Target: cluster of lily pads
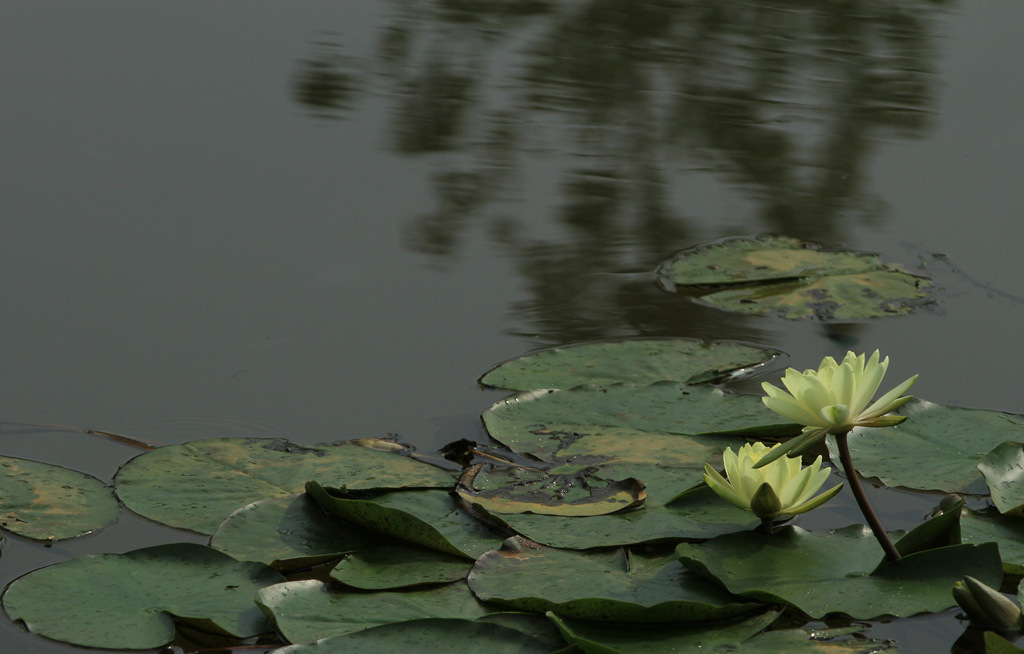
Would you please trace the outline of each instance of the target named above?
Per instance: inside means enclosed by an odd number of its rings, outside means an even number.
[[[1024,573],[1024,416],[944,406],[906,397],[907,381],[871,404],[884,362],[855,355],[783,378],[789,394],[775,388],[766,398],[730,393],[715,385],[735,373],[775,361],[778,352],[745,344],[674,339],[636,339],[543,350],[500,365],[481,378],[481,384],[514,392],[482,413],[483,425],[495,445],[456,440],[435,456],[384,438],[311,445],[279,439],[231,438],[209,439],[151,449],[123,465],[110,486],[98,479],[53,466],[0,456],[0,527],[38,541],[74,538],[115,521],[121,505],[150,520],[209,536],[208,544],[174,543],[125,552],[82,556],[26,574],[9,585],[1,600],[6,613],[36,634],[79,645],[113,649],[156,649],[186,632],[288,654],[395,651],[624,654],[693,651],[757,653],[895,651],[895,645],[856,635],[858,628],[812,629],[826,618],[906,617],[964,606],[991,652],[1021,652],[1007,640],[1022,622],[1018,607],[996,591]],[[820,505],[840,489],[813,496],[828,477],[824,454],[834,461],[856,460],[858,472],[888,486],[953,495],[912,531],[882,533],[897,555],[886,554],[876,528],[854,523],[816,532],[785,524],[786,517]],[[801,283],[864,273],[809,272],[808,255],[783,246],[774,258],[743,241],[739,257],[774,275],[787,263],[802,266]],[[786,297],[796,283],[790,270],[781,290],[761,296]]]

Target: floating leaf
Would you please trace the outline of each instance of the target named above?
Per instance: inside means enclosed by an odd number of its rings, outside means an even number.
[[[491,516],[516,532],[544,545],[567,549],[585,549],[664,541],[673,542],[690,538],[709,538],[729,533],[751,529],[761,522],[750,513],[728,504],[706,486],[668,505],[649,497],[643,508],[623,513],[589,517],[566,517],[523,514],[496,515]]]
[[[882,558],[882,552],[871,531],[862,525],[853,526],[817,535],[795,527],[787,527],[771,535],[756,532],[729,534],[700,544],[683,543],[677,546],[677,553],[687,567],[719,582],[735,594],[767,602],[784,602],[818,619],[832,613],[844,613],[856,619],[868,619],[884,615],[907,616],[922,612],[942,611],[955,605],[949,588],[967,574],[997,588],[1003,575],[996,543],[945,547],[912,554],[874,570]]]
[[[879,268],[883,265],[876,255],[852,252],[828,252],[817,249],[812,245],[790,237],[763,235],[761,236],[732,238],[692,248],[679,253],[659,267],[658,276],[670,283],[678,285],[711,285],[748,283],[860,272]]]
[[[464,579],[473,565],[464,558],[436,551],[405,545],[383,545],[353,553],[344,557],[329,574],[331,578],[349,587],[367,590],[386,590],[427,584],[448,583]]]
[[[472,620],[491,612],[461,582],[427,590],[396,592],[353,592],[330,586],[316,580],[305,580],[278,584],[258,591],[256,602],[274,622],[278,631],[289,643],[304,643],[355,632],[381,625],[430,618],[454,618]]]
[[[58,466],[22,459],[0,456],[0,527],[23,537],[41,540],[57,540],[77,537],[105,527],[116,520],[120,509],[112,490],[101,481],[89,475]]]
[[[326,515],[308,495],[302,494],[259,501],[236,510],[220,526],[211,539],[210,545],[238,559],[259,561],[280,569],[305,567],[339,557],[346,553],[380,545],[382,538],[363,529],[343,523]]]
[[[1023,654],[1024,650],[997,633],[990,631],[985,631],[982,636],[984,644],[984,654]]]
[[[404,488],[448,488],[455,482],[451,474],[409,458],[352,444],[304,446],[280,439],[223,438],[203,440],[163,447],[136,457],[120,470],[116,478],[117,495],[131,510],[158,522],[211,535],[226,517],[239,508],[258,500],[291,495],[301,492],[307,479],[318,479],[328,485],[353,489]]]
[[[473,560],[483,553],[495,547],[501,540],[485,526],[459,511],[448,492],[433,490],[410,491],[376,494],[364,498],[344,497],[334,489],[325,488],[318,483],[310,481],[306,486],[307,492],[324,510],[349,522],[404,541],[430,549]]]
[[[1000,412],[950,407],[919,400],[913,400],[893,413],[909,417],[906,421],[894,427],[875,429],[857,428],[850,435],[848,442],[858,470],[865,477],[877,477],[886,485],[949,492],[963,492],[982,478],[977,466],[991,450],[1004,441],[1024,441],[1024,417]],[[834,444],[829,438],[829,451],[834,459],[839,458]]]
[[[384,625],[345,635],[324,639],[308,645],[296,645],[273,650],[270,654],[379,654],[383,652],[414,652],[418,654],[550,654],[563,643],[540,639],[500,625],[484,622],[455,619],[429,618]]]
[[[964,509],[961,519],[961,538],[964,543],[980,544],[987,542],[994,542],[998,543],[1004,573],[1012,575],[1024,575],[1024,521],[1019,518],[1003,516],[994,510],[981,512]]]
[[[868,272],[828,276],[796,281],[724,290],[702,296],[701,301],[719,309],[752,315],[771,315],[787,319],[816,318],[822,320],[856,320],[890,316],[908,313],[929,301],[931,281],[899,270],[879,270]]]
[[[501,364],[484,375],[480,380],[482,385],[518,391],[537,389],[566,389],[585,384],[607,384],[625,382],[642,385],[663,381],[671,381],[693,384],[715,380],[732,371],[761,364],[772,359],[777,353],[771,350],[737,343],[722,341],[707,343],[694,339],[634,339],[621,341],[594,343],[542,350]]]
[[[115,649],[148,649],[162,646],[172,639],[175,630],[172,616],[202,630],[239,637],[248,637],[271,631],[271,626],[252,601],[257,589],[284,581],[282,576],[268,567],[254,562],[240,562],[221,552],[199,544],[178,543],[145,548],[121,554],[86,555],[34,571],[14,581],[3,596],[3,606],[12,619],[22,620],[30,631],[54,639],[88,647]]]
[[[517,453],[527,453],[549,460],[575,454],[563,452],[583,436],[604,435],[608,437],[597,447],[588,448],[587,453],[597,456],[590,464],[595,465],[615,457],[609,450],[618,441],[615,453],[626,452],[630,460],[660,462],[662,457],[669,457],[669,465],[703,464],[705,453],[694,454],[689,446],[676,452],[663,450],[665,439],[654,442],[648,435],[722,435],[776,438],[798,434],[801,429],[766,409],[758,397],[750,395],[731,395],[714,388],[665,383],[646,386],[618,384],[607,387],[584,386],[562,391],[532,391],[501,400],[483,413],[483,420],[491,436]],[[739,441],[701,441],[720,455],[725,446]]]
[[[929,301],[932,281],[884,264],[874,254],[821,251],[810,244],[786,237],[762,236],[730,239],[684,251],[660,267],[658,273],[664,286],[689,285],[744,285],[738,288],[726,288],[702,296],[701,301],[717,308],[746,314],[773,315],[788,319],[813,318],[824,320],[856,320],[907,313]]]
[[[477,560],[468,579],[469,586],[480,600],[500,603],[520,610],[538,612],[553,611],[563,617],[616,622],[691,622],[728,618],[756,608],[753,604],[739,600],[716,585],[692,575],[681,566],[670,550],[622,549],[591,552],[577,552],[545,548],[507,546],[500,550],[488,552]]]
[[[590,516],[603,515],[636,508],[645,502],[644,485],[633,477],[620,481],[608,480],[585,471],[562,474],[534,474],[532,479],[522,479],[521,469],[506,469],[484,473],[492,482],[489,488],[483,490],[467,487],[461,483],[456,488],[457,495],[467,502],[478,505],[491,513],[503,514],[526,513],[563,516]],[[505,479],[506,485],[494,487],[493,480],[497,477]],[[479,480],[484,475],[476,475]]]
[[[580,648],[586,654],[666,654],[674,652],[731,651],[743,641],[767,628],[780,614],[776,611],[766,611],[757,615],[728,623],[678,625],[605,623],[573,620],[552,612],[547,613],[548,618],[557,626],[566,640]]]
[[[1001,513],[1020,518],[1024,512],[1024,444],[1016,442],[1005,442],[996,447],[978,464],[978,468],[983,475],[991,493],[991,499]]]

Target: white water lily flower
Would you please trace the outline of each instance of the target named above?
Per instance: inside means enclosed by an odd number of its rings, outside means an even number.
[[[725,478],[707,463],[705,467],[704,479],[708,486],[724,499],[740,508],[751,511],[762,519],[801,514],[819,506],[839,492],[842,487],[842,483],[811,499],[832,472],[830,468],[821,468],[822,456],[818,457],[811,466],[803,467],[799,458],[782,457],[769,464],[759,468],[754,467],[767,453],[778,448],[779,444],[769,447],[761,442],[744,444],[737,452],[727,448],[723,454]]]
[[[867,361],[864,354],[857,355],[849,351],[840,364],[831,357],[825,357],[817,370],[811,369],[800,372],[792,368],[787,369],[782,381],[786,391],[766,382],[761,385],[767,394],[762,400],[768,408],[786,418],[805,426],[802,435],[789,441],[781,451],[768,458],[769,462],[790,451],[801,451],[826,434],[846,433],[855,427],[882,427],[895,425],[906,420],[905,416],[886,415],[912,400],[912,396],[901,396],[917,381],[917,374],[906,380],[869,405],[887,370],[889,359],[880,360],[877,349]]]

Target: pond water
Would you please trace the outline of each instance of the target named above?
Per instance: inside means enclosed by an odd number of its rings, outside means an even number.
[[[476,378],[499,362],[545,346],[637,335],[735,339],[788,352],[778,366],[814,367],[823,355],[878,348],[892,357],[892,380],[920,373],[914,395],[945,404],[1024,412],[1019,336],[1024,310],[1024,184],[1024,48],[1022,3],[886,2],[817,3],[581,1],[266,3],[32,2],[0,5],[0,141],[4,154],[0,207],[4,236],[0,261],[0,400],[4,453],[64,465],[107,479],[138,450],[80,431],[97,428],[164,445],[217,436],[282,436],[309,443],[390,434],[428,450],[460,438],[485,439],[478,414],[504,393],[479,389]],[[848,324],[742,317],[696,306],[658,288],[651,271],[681,249],[728,236],[770,232],[877,253],[943,285],[937,305],[914,316]],[[49,548],[10,537],[2,556],[3,584],[27,571],[87,552],[121,551],[172,540],[202,540],[125,514],[110,530]],[[965,626],[950,613],[865,626],[867,636],[896,639],[901,652],[946,652]],[[897,491],[876,492],[898,529],[914,525],[932,503]],[[62,652],[74,649],[31,636],[4,620],[0,637],[13,652]],[[848,497],[800,524],[860,521]]]

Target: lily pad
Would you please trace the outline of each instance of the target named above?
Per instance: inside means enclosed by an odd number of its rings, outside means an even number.
[[[329,574],[331,578],[349,587],[367,590],[387,590],[428,584],[449,583],[466,578],[473,565],[464,558],[431,550],[404,545],[384,545],[349,554],[342,559]]]
[[[284,578],[267,566],[253,562],[240,562],[221,552],[199,544],[178,543],[145,548],[121,554],[86,555],[34,571],[14,581],[3,596],[3,606],[12,619],[23,621],[30,631],[53,639],[88,647],[115,649],[149,649],[163,646],[174,637],[174,617],[201,630],[244,638],[271,631],[272,627],[252,601],[257,589],[281,582]]]
[[[948,492],[964,492],[981,479],[978,465],[992,449],[1005,441],[1024,441],[1024,416],[993,411],[951,407],[915,399],[893,413],[909,418],[898,426],[878,429],[856,428],[849,436],[849,446],[858,471],[866,477],[876,477],[886,485]],[[839,460],[833,440],[828,438],[829,451],[834,459]]]
[[[832,613],[843,613],[857,619],[868,619],[886,615],[902,617],[924,612],[942,611],[955,605],[949,589],[967,574],[997,588],[1003,578],[997,544],[959,545],[918,552],[876,569],[882,557],[881,549],[868,527],[854,525],[839,530],[816,534],[794,527],[787,527],[771,535],[755,532],[722,536],[701,544],[684,543],[677,546],[677,553],[687,567],[724,585],[732,593],[765,602],[781,602],[794,606],[813,618],[820,618]]]
[[[116,476],[116,492],[128,508],[157,522],[206,534],[213,534],[223,520],[237,509],[258,500],[291,495],[301,492],[307,479],[318,479],[330,486],[355,489],[406,488],[448,488],[455,482],[451,474],[406,457],[352,444],[304,446],[280,439],[225,438],[203,440],[163,447],[136,457],[123,467]]]
[[[761,523],[750,512],[739,509],[723,500],[706,486],[666,505],[658,500],[649,499],[643,508],[622,513],[589,517],[566,517],[525,514],[491,515],[492,519],[498,520],[516,532],[544,545],[567,549],[583,549],[624,546],[641,543],[670,542],[693,538],[710,538],[724,534],[751,529]]]
[[[810,244],[791,237],[764,235],[751,237],[737,237],[695,247],[679,253],[659,267],[658,276],[674,285],[709,285],[749,283],[861,272],[879,268],[883,265],[876,255],[863,253],[823,251]]]
[[[671,381],[693,384],[716,380],[735,370],[762,364],[777,355],[775,351],[738,343],[722,341],[708,343],[694,339],[634,339],[622,341],[591,343],[538,351],[501,364],[484,375],[480,380],[482,385],[518,391],[537,389],[566,389],[585,384],[608,384],[624,382],[642,385],[663,381]]]
[[[326,511],[349,522],[406,542],[471,560],[496,546],[502,540],[485,526],[459,510],[447,492],[435,490],[403,491],[375,494],[358,498],[345,496],[336,489],[326,488],[312,481],[306,485],[307,492]]]
[[[462,582],[426,590],[397,592],[355,592],[333,587],[316,580],[303,580],[274,585],[258,591],[256,602],[273,621],[279,633],[290,643],[306,643],[321,639],[347,634],[382,625],[429,618],[453,618],[473,620],[492,611],[478,600]]]
[[[210,545],[240,560],[259,561],[283,570],[306,567],[337,558],[348,552],[379,546],[385,539],[367,530],[346,524],[327,515],[306,493],[259,501],[238,509],[223,522],[211,538]]]
[[[57,540],[77,537],[103,528],[117,520],[120,508],[112,490],[100,480],[86,474],[58,466],[22,459],[0,456],[0,527],[17,535],[38,540]]]
[[[569,619],[552,612],[547,613],[548,618],[557,626],[566,640],[580,648],[586,654],[666,654],[677,652],[715,651],[720,648],[730,652],[742,642],[769,626],[779,615],[779,611],[767,611],[736,621],[724,623],[683,625],[602,623]]]
[[[520,610],[536,612],[555,611],[559,616],[607,622],[692,622],[723,619],[754,610],[755,604],[738,599],[714,584],[689,573],[668,549],[620,549],[591,552],[577,552],[545,548],[517,547],[513,545],[487,553],[477,560],[468,579],[469,588],[483,601],[496,602]]]
[[[562,452],[583,436],[603,434],[616,437],[606,439],[601,448],[589,448],[591,452],[612,446],[612,440],[622,441],[617,449],[628,450],[633,461],[640,455],[645,461],[660,462],[662,456],[674,456],[661,449],[661,441],[655,446],[648,446],[648,434],[673,435],[719,435],[767,439],[796,435],[801,428],[768,411],[757,396],[727,394],[718,389],[669,383],[659,383],[646,386],[619,384],[608,386],[583,386],[561,391],[532,391],[501,400],[483,413],[484,423],[491,436],[515,452],[526,453],[548,460],[567,455]],[[737,441],[719,441],[718,452]],[[687,463],[696,463],[697,456],[684,454]],[[597,455],[594,465],[612,457]]]
[[[428,618],[384,625],[357,632],[320,640],[309,645],[295,645],[273,650],[270,654],[379,654],[383,652],[413,652],[423,654],[549,654],[564,644],[542,639],[496,624],[486,622],[455,619]]]
[[[996,447],[979,463],[978,468],[983,475],[990,491],[992,501],[1002,514],[1020,518],[1024,512],[1024,444],[1016,442],[1005,442]]]
[[[809,318],[828,321],[837,320],[857,320],[892,316],[908,313],[930,301],[931,281],[900,270],[874,270],[876,271],[827,276],[795,281],[724,290],[702,296],[701,301],[717,308],[738,313],[758,315],[771,315],[791,320]]]
[[[975,511],[964,509],[961,519],[961,537],[963,542],[977,544],[988,542],[998,543],[1004,573],[1012,575],[1024,575],[1024,521],[1019,518],[1003,516],[995,510],[985,511]]]

